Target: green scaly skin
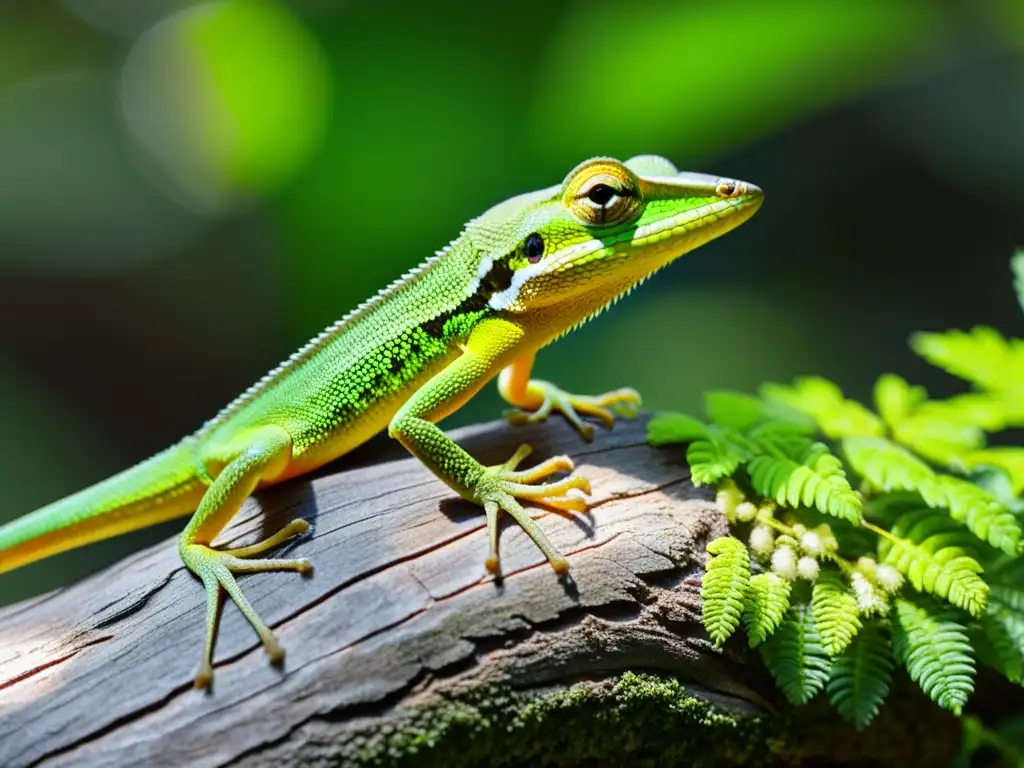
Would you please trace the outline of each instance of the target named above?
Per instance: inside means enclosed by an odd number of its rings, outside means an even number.
[[[598,396],[575,396],[529,376],[535,352],[589,319],[670,261],[743,223],[759,208],[763,196],[757,187],[740,181],[678,171],[663,157],[639,156],[625,163],[598,157],[575,167],[561,185],[511,198],[470,222],[452,244],[322,333],[234,401],[195,434],[146,462],[0,528],[0,572],[49,555],[195,511],[179,540],[180,556],[206,587],[208,612],[206,644],[196,686],[210,685],[216,614],[225,590],[251,622],[274,661],[283,658],[283,650],[241,592],[233,574],[269,570],[311,571],[308,561],[253,558],[309,526],[299,519],[262,543],[234,550],[216,550],[211,543],[255,489],[305,473],[346,453],[385,428],[453,490],[484,507],[489,531],[488,569],[498,573],[497,520],[501,510],[509,514],[522,526],[560,574],[569,567],[519,502],[526,501],[575,512],[587,508],[588,481],[572,474],[549,483],[543,480],[574,467],[566,456],[554,457],[523,471],[517,468],[530,450],[524,445],[504,464],[486,468],[443,434],[435,423],[460,407],[495,376],[502,396],[518,409],[508,415],[513,422],[536,421],[560,411],[590,440],[594,430],[580,415],[594,416],[609,427],[617,415],[634,415],[640,401],[636,391],[624,389]]]

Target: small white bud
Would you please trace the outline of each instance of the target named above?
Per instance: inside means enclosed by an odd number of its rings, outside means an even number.
[[[805,525],[799,523],[795,523],[792,528],[797,538],[803,537],[807,530]]]
[[[823,553],[824,547],[821,537],[816,533],[812,531],[808,531],[803,534],[800,541],[802,549],[810,555],[818,555]]]
[[[903,580],[902,574],[895,568],[889,565],[882,564],[877,567],[875,575],[878,583],[885,591],[891,594],[896,592],[902,584]]]
[[[859,601],[863,597],[873,594],[873,587],[863,573],[859,572],[854,572],[851,578],[851,586]]]
[[[796,556],[792,548],[784,546],[777,549],[773,552],[771,559],[771,567],[774,572],[781,577],[789,581],[795,580],[797,575],[796,562]]]
[[[755,519],[758,511],[756,506],[752,502],[746,501],[736,505],[735,512],[737,519],[743,522],[749,522]]]
[[[886,602],[880,598],[875,589],[862,572],[854,572],[851,578],[851,586],[857,598],[858,606],[861,612],[866,615],[886,612],[888,607]]]
[[[797,571],[800,577],[808,581],[814,581],[819,575],[820,570],[818,563],[814,558],[807,556],[802,556],[797,563]]]
[[[722,481],[716,494],[716,503],[730,522],[735,522],[735,507],[742,501],[743,495],[735,484],[729,479]]]
[[[767,526],[759,525],[754,527],[751,531],[749,539],[749,547],[755,553],[762,556],[767,556],[771,553],[774,546],[774,535],[772,530]]]

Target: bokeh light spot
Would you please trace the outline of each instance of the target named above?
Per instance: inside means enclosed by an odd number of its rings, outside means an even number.
[[[316,39],[284,4],[262,0],[224,0],[191,7],[162,20],[139,39],[124,68],[120,98],[129,129],[155,162],[162,176],[171,182],[174,192],[189,205],[208,212],[219,212],[271,194],[292,179],[319,146],[325,131],[330,95],[330,74]]]

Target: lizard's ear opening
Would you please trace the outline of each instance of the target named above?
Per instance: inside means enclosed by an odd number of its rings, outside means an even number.
[[[635,174],[623,164],[610,158],[596,158],[580,164],[567,176],[563,184],[562,199],[567,210],[582,224],[593,227],[617,225],[629,222],[638,218],[643,209],[643,200],[638,180]]]

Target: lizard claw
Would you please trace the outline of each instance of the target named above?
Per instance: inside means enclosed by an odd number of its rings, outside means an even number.
[[[203,582],[207,595],[207,633],[202,662],[194,682],[196,688],[205,689],[211,687],[213,675],[212,657],[217,620],[222,592],[226,592],[250,622],[264,646],[272,663],[279,664],[286,654],[274,634],[265,624],[243,594],[233,574],[273,571],[295,571],[307,576],[312,573],[312,566],[307,559],[249,559],[293,537],[308,532],[309,524],[303,520],[295,520],[276,534],[256,544],[238,548],[219,550],[200,544],[183,543],[180,550],[183,561]]]
[[[573,512],[587,510],[590,483],[584,477],[572,475],[553,482],[537,482],[557,472],[571,472],[574,467],[573,462],[566,456],[555,456],[525,470],[517,470],[518,465],[532,451],[528,445],[522,445],[509,460],[502,464],[485,468],[475,493],[476,500],[483,505],[487,517],[489,552],[485,564],[490,573],[498,574],[500,567],[498,552],[498,516],[501,511],[508,513],[524,530],[547,558],[557,574],[565,573],[569,567],[568,561],[551,543],[518,500],[526,500],[561,510]]]

